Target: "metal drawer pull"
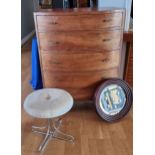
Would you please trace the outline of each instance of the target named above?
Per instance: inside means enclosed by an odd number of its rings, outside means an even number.
[[[51,63],[49,64],[61,64],[59,61],[53,60],[49,62]]]
[[[56,22],[50,22],[49,24],[55,25],[59,23]]]
[[[105,22],[111,22],[113,20],[111,19],[105,19],[101,21]]]
[[[101,61],[106,62],[110,61],[110,59],[108,58],[106,58]]]
[[[60,43],[61,42],[55,41],[56,42],[51,41],[47,41],[51,44],[54,45],[59,45]]]
[[[108,38],[106,39],[101,40],[104,42],[106,42],[112,40]]]

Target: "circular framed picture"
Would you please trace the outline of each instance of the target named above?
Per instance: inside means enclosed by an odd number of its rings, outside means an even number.
[[[133,99],[132,91],[128,84],[124,81],[120,79],[109,79],[102,83],[97,89],[95,93],[95,104],[97,112],[100,116],[102,118],[106,121],[108,122],[112,122],[122,118],[123,117],[127,114],[130,109],[132,105]]]

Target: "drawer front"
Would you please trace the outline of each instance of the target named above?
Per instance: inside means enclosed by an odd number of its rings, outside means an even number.
[[[120,49],[121,42],[122,36],[122,31],[120,30],[108,30],[106,31],[79,31],[61,32],[42,33],[39,33],[40,46],[41,50],[111,50]]]
[[[96,87],[89,87],[87,88],[79,88],[79,89],[65,88],[66,92],[67,91],[73,96],[74,100],[79,101],[89,100],[93,100],[94,95]]]
[[[69,53],[71,52],[64,53],[51,51],[51,53],[49,54],[42,54],[42,61],[43,69],[53,71],[79,71],[93,71],[109,69],[111,68],[118,67],[120,63],[120,51],[116,51],[102,52],[99,53],[95,52],[85,52],[85,51],[77,53]]]
[[[71,94],[74,99],[74,100],[78,101],[91,100],[92,100],[95,93],[95,91],[96,87],[81,88],[78,89],[74,88],[70,88],[56,87],[59,88],[64,89]],[[50,87],[48,86],[44,86],[48,88]]]
[[[122,13],[106,13],[104,14],[91,15],[87,15],[63,16],[37,16],[38,30],[40,32],[54,31],[63,30],[85,30],[98,29],[114,27],[121,27],[122,25]]]
[[[104,79],[107,78],[114,77],[118,77],[118,68],[112,68],[114,69],[98,71],[90,72],[53,72],[46,70],[43,71],[44,79],[44,85],[47,87],[51,87],[74,88],[84,88],[91,87],[96,85]]]

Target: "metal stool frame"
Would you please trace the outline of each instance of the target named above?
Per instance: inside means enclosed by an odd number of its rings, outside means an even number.
[[[59,128],[62,123],[62,119],[58,118],[59,119],[47,119],[47,125],[42,127],[34,126],[32,126],[32,132],[35,133],[43,135],[45,135],[44,139],[40,145],[38,151],[43,152],[45,149],[49,141],[50,140],[54,138],[62,140],[69,141],[74,143],[74,137],[70,135],[66,134],[59,130]],[[46,129],[46,132],[45,132],[41,130]]]

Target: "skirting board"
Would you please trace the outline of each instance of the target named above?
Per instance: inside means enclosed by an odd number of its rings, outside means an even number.
[[[34,30],[27,35],[21,40],[21,46],[25,44],[35,33],[35,30]]]

